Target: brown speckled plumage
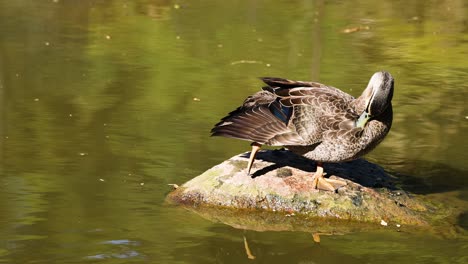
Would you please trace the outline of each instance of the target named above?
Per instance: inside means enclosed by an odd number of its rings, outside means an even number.
[[[293,81],[279,78],[262,78],[267,85],[260,91],[247,98],[241,106],[222,119],[211,131],[213,136],[222,136],[236,138],[273,146],[283,146],[296,153],[316,161],[325,162],[341,162],[355,159],[367,153],[380,143],[390,130],[392,119],[392,108],[391,101],[393,93],[393,78],[388,72],[377,72],[371,79],[368,86],[359,98],[355,98],[339,89],[314,82]],[[365,112],[370,113],[370,119],[363,122],[363,126],[358,125],[358,119]]]

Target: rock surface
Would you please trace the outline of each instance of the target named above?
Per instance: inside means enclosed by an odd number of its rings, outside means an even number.
[[[185,205],[198,212],[208,218],[217,218],[221,221],[231,221],[233,226],[241,227],[252,223],[255,229],[262,229],[261,219],[270,222],[265,215],[269,211],[282,216],[295,216],[322,221],[329,221],[344,220],[356,223],[370,222],[380,225],[382,221],[392,226],[405,225],[427,226],[429,222],[427,215],[430,207],[414,198],[409,194],[396,187],[394,178],[390,176],[380,167],[361,159],[350,162],[337,164],[325,164],[325,170],[331,178],[342,179],[346,181],[347,185],[339,189],[336,193],[325,191],[314,190],[311,186],[312,182],[312,175],[315,170],[315,163],[285,150],[265,150],[259,152],[255,161],[251,176],[246,174],[247,161],[249,153],[240,154],[210,169],[179,187],[168,195],[168,200],[174,203]],[[247,213],[252,220],[243,221],[236,218],[240,215]],[[279,226],[277,230],[288,230],[287,222],[285,226]],[[289,226],[295,226],[291,222]],[[281,221],[272,221],[276,223]]]

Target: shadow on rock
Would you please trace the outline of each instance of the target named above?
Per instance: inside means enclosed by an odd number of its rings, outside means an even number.
[[[449,218],[452,219],[456,210],[444,204],[417,196],[395,186],[396,179],[387,173],[379,166],[362,159],[349,162],[324,165],[325,170],[331,178],[344,180],[348,184],[333,192],[313,189],[312,173],[317,169],[314,162],[285,150],[264,150],[259,152],[252,168],[253,176],[248,175],[246,171],[249,153],[239,154],[213,167],[182,185],[167,196],[167,201],[184,206],[214,221],[222,222],[237,228],[257,230],[275,230],[308,231],[324,233],[333,231],[328,228],[345,233],[352,232],[354,228],[376,228],[376,226],[416,226],[427,228],[436,225],[448,230]]]
[[[354,161],[339,163],[325,163],[324,166],[325,171],[328,175],[332,175],[352,181],[365,187],[374,188],[382,188],[382,187],[393,190],[397,189],[395,186],[395,178],[385,172],[383,168],[375,164],[369,162],[363,159],[359,159]],[[272,171],[287,167],[294,168],[303,171],[308,172],[312,175],[316,169],[316,163],[313,161],[286,150],[273,150],[273,151],[258,152],[256,159],[272,163],[272,165],[259,169],[252,174],[252,178],[260,177]],[[292,176],[292,172],[283,171],[279,170],[279,177]],[[247,158],[251,153],[244,153],[243,157]],[[253,167],[255,170],[255,162]]]

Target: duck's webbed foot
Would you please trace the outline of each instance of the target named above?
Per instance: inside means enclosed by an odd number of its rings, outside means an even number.
[[[330,191],[334,192],[334,191],[343,186],[347,185],[346,181],[331,179],[324,178],[324,174],[322,165],[321,163],[317,163],[317,169],[314,175],[313,176],[313,188],[321,190]]]

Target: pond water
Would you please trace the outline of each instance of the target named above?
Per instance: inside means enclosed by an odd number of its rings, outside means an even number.
[[[319,1],[172,1],[160,0],[0,1],[0,263],[344,263],[468,263],[468,226],[467,149],[468,115],[468,6],[465,0],[437,1]],[[320,81],[358,96],[373,73],[384,68],[395,77],[394,124],[386,140],[366,158],[399,177],[407,189],[426,198],[440,201],[454,212],[448,219],[451,231],[441,234],[400,232],[378,226],[372,231],[321,237],[321,244],[314,243],[310,232],[255,232],[209,221],[189,211],[168,205],[164,201],[172,183],[181,184],[233,155],[249,150],[249,143],[230,139],[209,137],[209,131],[216,122],[261,86],[258,76],[271,76]],[[244,237],[254,258],[249,260],[245,249]]]

